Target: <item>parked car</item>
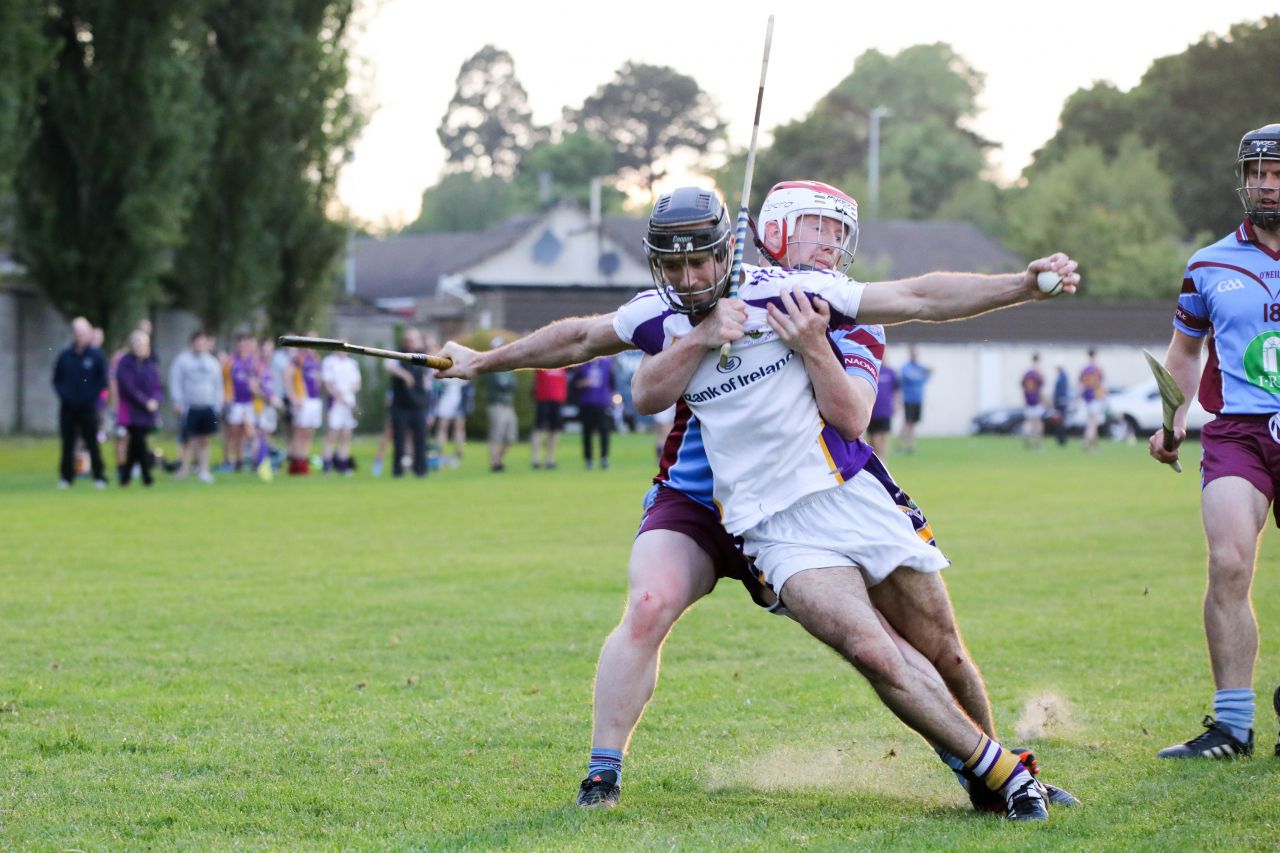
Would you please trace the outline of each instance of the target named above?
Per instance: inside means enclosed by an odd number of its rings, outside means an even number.
[[[1163,408],[1157,384],[1154,378],[1109,394],[1107,400],[1108,414],[1117,427],[1137,435],[1148,435],[1163,427]],[[1187,429],[1189,433],[1197,433],[1212,417],[1200,404],[1198,399],[1192,399],[1187,415]]]
[[[976,415],[971,421],[971,434],[1017,435],[1021,434],[1025,410],[1025,406],[1015,406],[989,410]],[[1069,435],[1082,435],[1085,427],[1086,417],[1082,400],[1073,400],[1066,413],[1066,430]],[[1045,434],[1052,434],[1054,430],[1055,410],[1047,407],[1044,419]]]

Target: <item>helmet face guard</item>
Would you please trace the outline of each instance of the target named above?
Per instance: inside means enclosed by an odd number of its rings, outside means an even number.
[[[762,203],[758,224],[762,237],[767,241],[769,233],[777,233],[781,245],[775,250],[762,246],[764,255],[777,265],[792,269],[824,268],[847,274],[854,261],[859,233],[856,201],[835,187],[816,181],[790,181],[775,185]]]
[[[1255,177],[1260,174],[1264,162],[1280,163],[1280,124],[1271,124],[1246,133],[1241,140],[1238,151],[1236,170],[1239,183],[1236,192],[1248,217],[1256,227],[1271,231],[1280,230],[1280,188],[1273,187],[1265,188],[1256,183],[1250,184],[1250,172]],[[1262,206],[1263,198],[1277,201],[1270,206]]]
[[[644,243],[652,277],[658,294],[673,311],[693,316],[706,314],[726,292],[730,274],[729,255],[733,247],[733,236],[724,207],[714,192],[686,186],[662,195],[655,204]],[[709,284],[698,289],[688,289],[701,269],[708,263],[712,264]]]

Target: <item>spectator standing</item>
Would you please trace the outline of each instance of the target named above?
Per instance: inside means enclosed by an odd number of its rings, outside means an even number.
[[[1067,429],[1066,425],[1068,412],[1072,399],[1071,385],[1068,375],[1064,366],[1058,365],[1053,391],[1053,404],[1055,412],[1055,437],[1059,446],[1065,446],[1067,442]]]
[[[292,420],[292,428],[290,436],[288,474],[293,475],[309,475],[311,448],[315,431],[321,425],[323,414],[321,395],[320,365],[313,350],[299,348],[291,358],[286,380],[286,386]],[[315,337],[314,330],[309,330],[306,335]]]
[[[582,424],[582,442],[585,467],[589,470],[594,467],[593,437],[598,435],[600,444],[600,468],[606,470],[609,466],[609,440],[612,424],[611,413],[614,395],[613,358],[604,356],[573,368],[570,375],[570,382],[574,388]]]
[[[91,345],[93,328],[85,317],[76,317],[71,323],[72,343],[59,354],[54,366],[52,382],[60,402],[59,423],[61,443],[59,488],[69,488],[75,480],[75,448],[77,439],[82,440],[88,452],[95,488],[105,488],[107,483],[98,440],[98,407],[101,396],[107,388],[107,366],[101,350]]]
[[[910,454],[915,452],[916,440],[916,427],[922,416],[924,388],[932,373],[931,369],[919,362],[917,348],[914,344],[909,347],[909,360],[902,366],[898,377],[901,389],[904,417],[900,440],[903,451]]]
[[[466,399],[469,393],[470,381],[458,378],[436,380],[440,390],[436,403],[436,440],[441,456],[441,463],[455,466],[463,459],[465,445]],[[451,439],[453,444],[453,455],[444,457],[445,450]]]
[[[505,454],[518,438],[518,426],[514,403],[517,380],[514,372],[504,371],[486,374],[485,383],[488,423],[488,444],[491,472],[501,472],[505,470]],[[491,347],[495,348],[503,345],[504,341],[500,336],[492,340]]]
[[[259,383],[260,373],[256,350],[256,339],[251,335],[243,332],[236,335],[233,355],[224,363],[225,398],[227,402],[226,422],[224,426],[226,453],[225,470],[240,472],[244,465],[245,448],[253,439],[256,418],[255,401],[260,395]]]
[[[1105,397],[1106,393],[1103,374],[1096,362],[1096,351],[1090,347],[1088,351],[1088,362],[1079,375],[1079,381],[1081,388],[1081,397],[1085,406],[1086,422],[1083,442],[1085,451],[1095,451],[1097,447],[1099,428],[1105,412]]]
[[[169,395],[172,406],[180,421],[179,439],[182,446],[181,463],[175,477],[186,478],[194,462],[200,482],[213,483],[213,477],[209,469],[210,439],[218,430],[218,414],[223,402],[223,383],[221,367],[216,357],[212,354],[213,338],[202,329],[191,336],[189,347],[178,355],[170,367],[169,380]]]
[[[870,418],[866,432],[867,438],[877,456],[882,458],[888,453],[888,440],[899,386],[896,372],[888,366],[887,361],[882,360],[877,380],[877,394],[871,412]]]
[[[426,437],[429,400],[427,369],[419,365],[387,360],[385,366],[391,377],[391,419],[392,431],[393,477],[403,477],[405,462],[404,450],[406,436],[412,441],[412,469],[415,476],[424,478],[428,472]],[[423,345],[422,337],[416,329],[406,328],[402,337],[402,349],[407,352],[421,352]]]
[[[358,364],[345,351],[334,351],[325,357],[321,365],[322,380],[330,401],[327,419],[327,443],[331,448],[332,457],[324,459],[325,470],[333,470],[339,474],[350,475],[354,473],[355,463],[351,456],[352,434],[357,424],[356,413],[358,393],[361,387],[361,376]]]
[[[556,469],[555,453],[559,435],[563,427],[562,408],[567,401],[568,379],[568,369],[564,368],[539,369],[535,372],[534,385],[535,417],[531,440],[532,468]]]
[[[1042,402],[1042,390],[1046,380],[1039,369],[1039,353],[1033,353],[1030,366],[1021,378],[1021,389],[1024,396],[1024,414],[1023,431],[1024,445],[1029,449],[1035,449],[1040,447],[1043,434],[1043,420],[1045,412]]]
[[[143,484],[148,487],[153,484],[152,470],[154,458],[147,444],[147,436],[155,427],[162,396],[162,388],[156,363],[151,357],[149,335],[140,328],[130,334],[127,353],[119,360],[117,371],[117,387],[127,432],[127,448],[125,460],[118,468],[119,483],[123,488],[130,484],[134,467],[139,468]]]

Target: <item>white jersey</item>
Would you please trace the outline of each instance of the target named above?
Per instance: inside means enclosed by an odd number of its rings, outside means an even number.
[[[738,535],[803,497],[839,485],[859,471],[872,453],[861,440],[847,441],[821,419],[804,363],[767,325],[767,307],[770,302],[780,305],[779,292],[800,285],[808,295],[822,297],[830,305],[832,329],[854,324],[865,285],[828,271],[795,271],[747,267],[739,296],[747,305],[746,335],[733,344],[727,367],[719,368],[719,350],[709,350],[682,396],[698,419],[714,478],[714,498],[727,530]],[[614,328],[619,337],[652,355],[693,330],[688,316],[670,310],[655,290],[636,296],[615,314]]]
[[[324,358],[321,364],[321,380],[332,392],[336,400],[349,406],[354,406],[357,392],[361,385],[361,376],[359,368],[355,360],[344,354],[332,353]]]

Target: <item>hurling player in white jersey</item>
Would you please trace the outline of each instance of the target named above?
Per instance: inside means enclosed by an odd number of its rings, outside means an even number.
[[[1214,683],[1213,716],[1204,717],[1204,733],[1158,752],[1162,758],[1232,758],[1253,753],[1254,677],[1259,639],[1250,593],[1260,535],[1280,487],[1280,283],[1280,126],[1277,122],[1245,133],[1237,152],[1238,193],[1247,217],[1233,233],[1195,253],[1188,263],[1173,321],[1174,332],[1164,363],[1188,401],[1174,413],[1174,446],[1166,450],[1160,430],[1149,441],[1149,455],[1163,463],[1176,462],[1185,432],[1187,408],[1196,391],[1204,408],[1217,416],[1202,429],[1201,504],[1209,555],[1203,615]],[[1210,353],[1202,375],[1200,364],[1202,345],[1207,339]],[[1280,713],[1280,688],[1272,700]]]
[[[894,499],[887,473],[859,438],[868,421],[876,389],[842,371],[821,328],[828,325],[957,319],[1043,297],[1035,281],[1039,271],[1054,270],[1070,293],[1079,281],[1075,262],[1062,254],[1035,260],[1021,273],[995,276],[943,273],[868,287],[814,263],[809,270],[754,270],[744,277],[738,297],[726,298],[730,261],[723,249],[728,226],[718,201],[673,202],[655,207],[647,244],[658,292],[637,297],[615,315],[615,330],[647,353],[632,383],[637,411],[651,414],[682,398],[698,417],[715,480],[715,495],[728,531],[743,536],[746,551],[797,622],[852,662],[897,716],[1005,800],[1011,820],[1045,820],[1048,816],[1045,791],[1015,756],[986,735],[958,705],[935,670],[921,671],[876,612],[867,590],[898,571],[936,572],[948,563],[938,550],[923,538]],[[825,223],[798,216],[793,230],[821,229]],[[720,347],[731,344],[728,361],[721,360]]]
[[[685,609],[714,589],[718,576],[742,579],[759,603],[767,604],[757,580],[749,573],[711,506],[710,470],[701,448],[699,426],[681,402],[673,434],[664,451],[662,465],[630,557],[628,603],[621,622],[608,637],[600,655],[595,686],[593,745],[588,775],[579,791],[580,806],[612,806],[618,801],[622,754],[655,686],[662,643]],[[762,206],[761,224],[770,246],[763,251],[779,266],[812,263],[817,253],[819,265],[845,270],[852,262],[857,230],[856,204],[841,192],[822,184],[807,181],[778,184]],[[878,604],[905,638],[903,653],[923,652],[920,668],[932,669],[932,659],[962,706],[991,734],[995,734],[983,681],[961,642],[944,586],[902,582],[895,576],[877,587]],[[614,331],[614,314],[560,320],[502,347],[480,353],[450,341],[439,353],[454,359],[454,367],[441,375],[469,378],[484,372],[533,367],[556,367],[581,362],[633,346]],[[883,333],[877,328],[856,326],[832,335],[833,361],[874,384]],[[842,222],[833,234],[813,239],[786,232],[784,209]],[[984,787],[971,793],[976,807],[1005,809],[1004,799],[984,797]]]

